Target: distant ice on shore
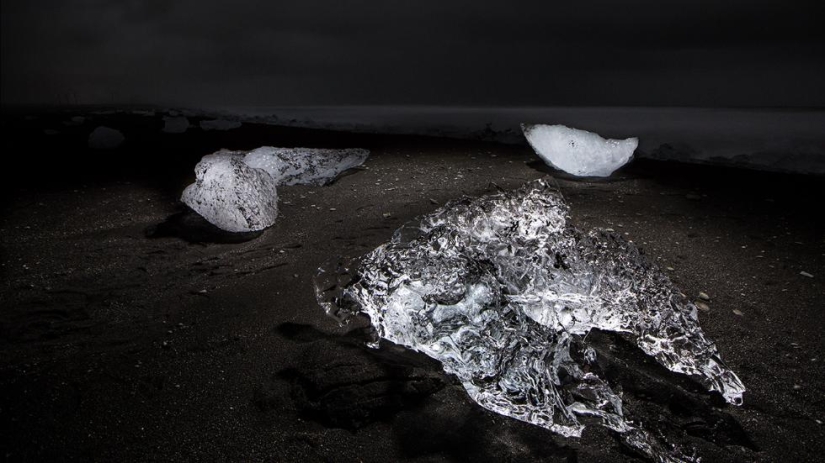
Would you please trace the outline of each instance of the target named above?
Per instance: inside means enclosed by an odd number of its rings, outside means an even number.
[[[530,124],[523,124],[522,129],[525,137],[539,157],[551,166],[576,176],[585,177],[607,177],[630,160],[638,144],[638,139],[632,138],[621,140],[605,139],[597,134],[560,125]]]
[[[214,225],[223,230],[237,232],[259,231],[272,225],[278,215],[276,182],[267,172],[247,165],[241,155],[228,151],[221,151],[205,156],[195,167],[196,182],[188,186],[182,193],[181,201]]]

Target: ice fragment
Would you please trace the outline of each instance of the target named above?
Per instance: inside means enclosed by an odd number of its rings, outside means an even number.
[[[369,155],[369,151],[364,149],[327,149],[262,147],[251,151],[247,154],[245,159],[248,165],[266,170],[281,185],[325,185],[334,180],[341,172],[362,165]]]
[[[562,125],[522,124],[522,129],[527,140],[538,155],[549,165],[576,176],[607,177],[630,160],[638,144],[638,138],[630,138],[623,140],[605,139],[595,133],[567,127]]]
[[[257,231],[272,226],[277,216],[277,186],[288,185],[324,185],[334,180],[341,172],[364,163],[370,152],[363,149],[323,149],[262,147],[248,152],[223,150],[204,157],[196,167],[197,181],[184,190],[181,200],[211,223],[226,231],[235,232]]]
[[[345,322],[356,313],[367,314],[378,336],[440,360],[445,371],[457,377],[473,400],[492,411],[538,425],[565,436],[581,436],[580,416],[594,416],[605,426],[620,433],[629,444],[659,461],[679,460],[647,432],[628,423],[623,415],[621,398],[589,365],[595,362],[597,352],[587,345],[586,336],[593,328],[620,333],[668,369],[691,376],[732,403],[740,405],[744,388],[738,377],[724,365],[714,344],[706,338],[699,325],[696,307],[675,289],[666,275],[642,256],[637,248],[618,235],[601,230],[583,232],[568,224],[568,208],[561,195],[542,179],[516,190],[475,199],[451,202],[430,215],[397,230],[392,240],[362,257],[352,280],[322,269],[316,281],[318,300],[329,314]]]
[[[242,155],[227,151],[221,151],[206,156],[195,166],[196,182],[185,188],[180,200],[215,226],[230,232],[244,232],[261,230],[272,225],[278,215],[276,181],[265,171],[251,167],[246,164]]]

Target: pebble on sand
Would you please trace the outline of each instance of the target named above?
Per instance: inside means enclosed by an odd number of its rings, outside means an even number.
[[[696,308],[704,312],[709,312],[710,308],[705,302],[700,301],[696,301],[695,304]]]
[[[812,277],[815,276],[805,271],[801,271],[800,274],[802,276],[810,278],[814,278]]]
[[[733,313],[738,316],[742,316],[745,314],[739,310],[734,308]]]
[[[700,292],[698,295],[698,298],[703,301],[710,301],[710,298],[708,294],[704,292]]]

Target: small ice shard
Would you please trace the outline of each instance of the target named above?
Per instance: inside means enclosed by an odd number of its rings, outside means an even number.
[[[567,127],[562,125],[522,124],[524,134],[533,149],[548,165],[576,176],[607,177],[630,160],[638,144],[638,138],[629,138],[624,140],[606,139],[592,132]]]
[[[165,133],[177,134],[186,132],[190,126],[189,120],[183,116],[172,117],[166,116],[164,118],[163,116],[164,126],[162,130]]]
[[[121,132],[115,129],[103,126],[100,126],[90,133],[88,140],[88,145],[90,149],[105,150],[114,149],[120,146],[125,140],[125,138]]]
[[[432,213],[397,230],[392,240],[364,256],[351,280],[341,276],[345,273],[321,271],[315,283],[319,302],[329,314],[344,322],[359,312],[368,315],[378,336],[440,360],[445,371],[456,376],[472,399],[489,410],[546,428],[564,436],[580,436],[584,427],[579,418],[590,415],[618,434],[630,445],[657,461],[679,460],[650,433],[629,423],[623,414],[622,400],[593,361],[597,353],[587,342],[591,329],[617,332],[671,371],[691,376],[732,403],[740,405],[745,388],[737,376],[724,365],[713,342],[706,338],[700,327],[696,307],[673,286],[666,274],[646,260],[635,246],[614,233],[601,230],[584,233],[568,223],[568,208],[559,192],[541,179],[514,191],[451,202]]]
[[[232,121],[216,119],[217,120],[206,120],[200,121],[199,125],[202,130],[207,131],[215,130],[222,131],[232,130],[241,127],[243,123],[236,121]]]
[[[246,163],[253,167],[264,169],[281,185],[324,185],[330,183],[341,173],[364,163],[369,155],[369,151],[364,149],[330,149],[262,147],[249,152],[246,156]]]
[[[276,182],[265,170],[251,167],[245,163],[242,155],[227,151],[221,151],[205,156],[195,167],[196,181],[185,189],[181,197],[181,201],[214,225],[224,230],[234,232],[245,232],[262,230],[272,225],[278,216]]]

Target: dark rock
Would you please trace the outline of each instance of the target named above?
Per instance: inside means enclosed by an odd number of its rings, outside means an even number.
[[[330,426],[355,429],[365,426],[374,421],[387,419],[403,409],[410,408],[444,387],[448,380],[436,362],[424,356],[387,344],[377,351],[367,348],[362,333],[345,336],[330,336],[306,326],[285,323],[278,330],[287,337],[303,343],[302,360],[293,367],[280,371],[276,377],[290,384],[290,394],[295,405],[306,417]]]

